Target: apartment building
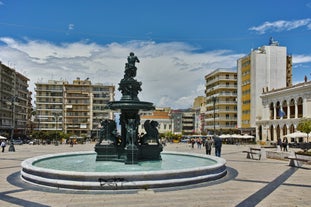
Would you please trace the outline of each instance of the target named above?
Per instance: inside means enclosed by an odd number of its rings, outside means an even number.
[[[62,131],[63,127],[63,99],[64,90],[63,85],[69,82],[65,81],[50,80],[45,83],[41,83],[37,82],[35,89],[36,94],[35,95],[36,115],[34,123],[35,127],[34,128],[35,131],[51,131],[53,130],[58,131]]]
[[[83,136],[90,137],[91,133],[99,130],[101,120],[106,119],[114,119],[113,113],[104,109],[107,103],[114,100],[114,86],[109,86],[101,84],[92,84],[88,78],[84,80],[78,78],[71,83],[67,81],[61,81],[51,80],[46,83],[36,83],[36,130],[53,131],[62,131],[62,132],[78,136]]]
[[[172,126],[172,133],[176,134],[191,135],[195,133],[195,111],[192,109],[180,109],[178,110],[171,110]]]
[[[209,74],[205,76],[206,86],[205,94],[206,96],[206,102],[204,114],[204,131],[208,134],[212,134],[231,133],[236,131],[237,121],[237,104],[236,100],[237,96],[237,72],[233,69],[224,69],[220,68],[215,70]]]
[[[237,123],[239,130],[243,133],[251,134],[256,136],[256,121],[259,121],[262,117],[261,113],[263,109],[262,101],[260,97],[264,91],[287,87],[292,85],[292,57],[287,54],[287,48],[283,46],[280,46],[278,42],[270,39],[269,45],[260,47],[258,49],[252,50],[250,54],[237,60],[237,66],[238,86],[237,93],[238,97],[237,102],[238,106]]]
[[[28,88],[29,86],[29,79],[15,70],[5,65],[0,62],[0,94],[1,98],[0,107],[0,134],[11,137],[12,135],[21,136],[25,135],[29,132],[30,128],[31,107],[31,93]]]

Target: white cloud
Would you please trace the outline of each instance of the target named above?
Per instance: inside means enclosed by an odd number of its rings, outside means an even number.
[[[307,63],[311,63],[311,56],[309,55],[310,56],[306,55],[293,55],[293,64]]]
[[[255,26],[248,29],[251,30],[258,32],[260,34],[264,34],[268,31],[274,31],[279,32],[284,31],[288,31],[302,27],[306,26],[310,30],[311,20],[310,18],[306,18],[308,19],[304,19],[291,21],[280,20],[272,22],[265,22],[261,25],[259,26]]]
[[[73,30],[74,28],[74,24],[69,24],[68,26],[68,30]]]
[[[236,60],[245,54],[234,54],[230,51],[226,50],[211,51],[203,53],[198,53],[194,52],[197,48],[187,44],[179,42],[163,43],[157,43],[150,41],[131,41],[123,44],[115,43],[104,45],[100,45],[93,43],[83,42],[69,43],[57,45],[42,41],[26,40],[22,42],[11,38],[0,38],[0,42],[5,43],[0,46],[0,59],[4,65],[7,62],[14,63],[15,69],[30,78],[30,89],[33,90],[35,82],[42,81],[47,81],[51,79],[58,80],[62,79],[70,82],[77,77],[83,79],[89,77],[92,83],[97,83],[112,84],[116,86],[116,101],[121,97],[120,93],[117,89],[118,85],[124,74],[124,67],[129,52],[133,51],[141,61],[137,65],[138,70],[136,79],[142,82],[142,91],[139,95],[139,100],[152,102],[157,106],[169,106],[175,108],[187,108],[191,106],[195,97],[200,95],[204,95],[204,76],[217,68],[231,68],[236,67]]]

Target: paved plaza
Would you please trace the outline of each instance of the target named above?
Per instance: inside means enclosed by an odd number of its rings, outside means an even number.
[[[67,191],[34,186],[23,182],[19,177],[19,172],[21,169],[21,162],[28,158],[40,155],[64,152],[81,151],[94,151],[94,143],[89,144],[71,146],[67,145],[61,145],[57,146],[51,145],[18,145],[15,152],[8,152],[8,146],[5,152],[0,154],[0,207],[14,206],[45,207],[49,206],[66,207],[75,207],[86,206],[90,207],[101,206],[113,207],[117,206],[144,207],[160,207],[164,206],[171,207],[177,206],[182,207],[204,207],[208,206],[215,207],[219,206],[223,207],[236,206],[260,206],[264,207],[275,206],[289,207],[298,206],[311,206],[311,165],[304,165],[304,168],[297,168],[288,166],[288,160],[282,160],[270,159],[256,160],[246,159],[246,154],[241,152],[247,150],[249,146],[243,145],[223,145],[222,152],[222,156],[227,162],[228,173],[225,177],[219,180],[191,186],[174,188],[122,191],[96,192],[83,192]],[[205,153],[205,149],[192,148],[187,144],[180,143],[178,144],[169,144],[163,149],[166,151],[173,151],[199,153]]]

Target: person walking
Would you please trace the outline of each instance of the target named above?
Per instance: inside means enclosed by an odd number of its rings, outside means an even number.
[[[3,139],[1,143],[2,151],[3,153],[5,151],[6,143]]]
[[[211,155],[212,146],[213,142],[211,138],[209,137],[208,137],[205,143],[206,153],[207,155]]]
[[[282,141],[280,137],[278,137],[277,140],[277,151],[282,151]]]
[[[222,140],[217,136],[216,135],[212,138],[214,139],[215,152],[215,156],[220,157],[221,155]]]
[[[287,149],[288,141],[287,137],[284,137],[283,140],[283,151],[289,151]]]

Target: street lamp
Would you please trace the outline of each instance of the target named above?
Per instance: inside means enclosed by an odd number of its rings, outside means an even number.
[[[213,119],[214,123],[213,121],[214,129],[214,135],[216,135],[215,122],[215,109],[216,97],[214,96],[212,96],[213,106]]]
[[[57,142],[57,128],[58,120],[61,114],[59,113],[54,112],[53,114],[55,119],[55,145],[59,144]]]
[[[17,97],[18,96],[12,96],[11,99],[11,104],[12,122],[11,135],[10,142],[9,151],[11,152],[15,152],[15,148],[14,146],[13,139],[15,124],[15,119],[14,121],[15,115],[14,117],[15,109],[15,104]]]

